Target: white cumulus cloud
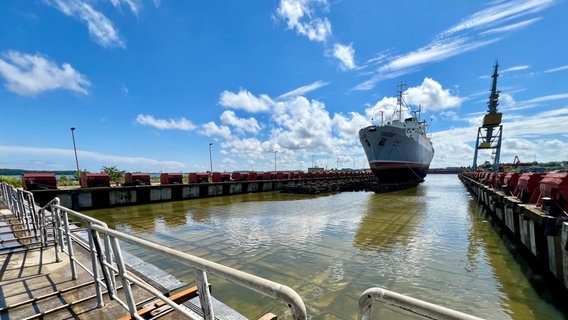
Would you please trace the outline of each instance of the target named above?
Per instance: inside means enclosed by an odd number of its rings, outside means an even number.
[[[425,78],[420,86],[408,88],[405,92],[405,101],[409,104],[417,106],[421,106],[423,111],[438,111],[458,107],[462,101],[458,96],[453,96],[448,89],[443,89],[441,84],[430,78]]]
[[[324,10],[327,10],[328,5],[327,0],[281,0],[277,12],[278,15],[286,20],[289,29],[294,29],[298,33],[309,38],[310,40],[322,42],[326,40],[331,33],[331,25],[328,19],[316,16],[315,12],[316,6],[322,6]]]
[[[220,118],[223,124],[233,126],[237,132],[242,133],[248,132],[255,134],[260,131],[260,126],[255,118],[241,118],[237,117],[235,113],[230,110],[226,110],[221,114]]]
[[[48,91],[63,89],[74,91],[87,95],[88,93],[87,88],[90,84],[86,77],[77,71],[69,63],[63,63],[60,67],[47,57],[37,54],[34,55],[22,53],[15,51],[9,51],[0,57],[0,74],[6,81],[5,87],[9,90],[22,96],[33,96]]]
[[[253,113],[269,111],[270,105],[275,103],[266,95],[260,95],[258,98],[246,90],[241,89],[238,93],[234,93],[229,91],[222,92],[219,100],[219,104],[226,107],[235,109],[239,109],[247,111]]]
[[[219,136],[225,139],[231,139],[232,135],[231,136],[231,131],[229,127],[223,125],[219,126],[213,122],[209,122],[202,125],[202,129],[200,133],[206,136]]]
[[[149,115],[145,115],[139,114],[136,118],[136,122],[143,125],[147,125],[162,130],[181,130],[190,131],[196,129],[196,126],[190,121],[184,118],[176,119],[157,119],[153,117],[155,116]]]

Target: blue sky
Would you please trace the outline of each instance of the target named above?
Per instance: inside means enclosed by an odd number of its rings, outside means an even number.
[[[305,170],[314,163],[324,168],[368,167],[357,132],[378,119],[381,110],[387,118],[392,115],[398,83],[407,83],[405,99],[415,109],[421,105],[423,119],[431,119],[430,131],[436,152],[431,167],[471,166],[477,132],[486,109],[494,63],[500,61],[500,107],[504,128],[501,161],[510,163],[517,154],[522,161],[568,161],[568,79],[568,3],[564,0],[473,1],[280,0],[259,1],[85,0],[4,0],[0,2],[0,167],[42,170],[71,170],[76,168],[70,127],[74,127],[80,168],[97,173],[106,165],[129,171],[156,172],[190,172],[210,170],[209,143],[214,171],[252,170],[273,171],[276,159],[277,170]],[[478,162],[490,160],[490,154],[481,153]]]

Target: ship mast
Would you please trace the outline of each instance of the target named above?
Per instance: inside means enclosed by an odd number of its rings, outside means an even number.
[[[402,121],[402,106],[404,102],[403,101],[403,87],[407,85],[406,84],[401,82],[399,85],[397,101],[397,108],[396,112],[398,113],[398,120],[401,121]]]

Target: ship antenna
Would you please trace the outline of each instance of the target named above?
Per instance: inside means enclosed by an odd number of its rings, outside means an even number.
[[[385,125],[384,124],[384,111],[380,111],[381,117],[381,126]]]

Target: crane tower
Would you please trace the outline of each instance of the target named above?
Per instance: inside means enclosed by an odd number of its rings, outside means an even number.
[[[478,132],[473,163],[473,170],[477,169],[477,162],[478,150],[487,149],[493,150],[493,156],[494,160],[493,165],[493,171],[498,171],[500,163],[500,153],[502,137],[502,124],[501,126],[502,113],[498,112],[499,96],[500,91],[497,90],[498,66],[499,68],[498,62],[495,62],[494,71],[492,75],[493,80],[488,103],[488,111],[483,120],[483,125],[478,128]]]

